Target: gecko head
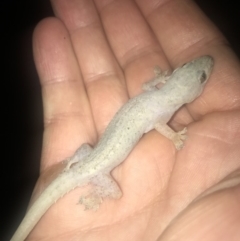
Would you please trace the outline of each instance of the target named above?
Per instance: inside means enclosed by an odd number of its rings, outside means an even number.
[[[183,101],[186,103],[190,103],[202,93],[204,87],[207,82],[212,71],[213,66],[214,62],[212,57],[210,56],[203,56],[183,65],[179,70],[182,73],[178,76],[185,76],[185,78],[183,78],[179,79],[178,84],[177,84],[181,90],[180,91],[185,94],[186,99]]]

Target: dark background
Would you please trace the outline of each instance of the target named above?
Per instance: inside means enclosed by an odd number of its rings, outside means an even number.
[[[33,30],[37,23],[45,17],[53,16],[50,4],[47,0],[10,0],[1,2],[1,38],[3,41],[2,45],[1,58],[3,62],[1,70],[4,76],[1,76],[2,86],[3,116],[2,114],[3,126],[3,130],[2,147],[3,153],[1,161],[1,190],[0,240],[4,241],[9,239],[23,217],[35,183],[37,179],[41,152],[43,126],[42,121],[43,117],[42,108],[41,92],[37,74],[34,65],[32,54],[32,36]],[[236,53],[240,57],[240,9],[230,1],[208,0],[197,0],[196,2],[225,35]]]

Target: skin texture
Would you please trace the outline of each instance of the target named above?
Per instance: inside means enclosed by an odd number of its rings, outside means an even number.
[[[89,143],[94,146],[117,110],[130,98],[140,93],[142,83],[153,76],[152,69],[157,64],[164,70],[176,67],[198,56],[207,54],[213,56],[215,61],[214,72],[202,95],[194,102],[181,109],[174,117],[170,124],[177,130],[181,130],[183,126],[188,126],[188,138],[183,149],[177,153],[170,141],[153,130],[144,136],[124,163],[115,169],[112,174],[121,187],[124,194],[120,200],[106,200],[97,212],[87,211],[80,205],[74,205],[84,190],[78,189],[71,192],[50,208],[29,236],[28,241],[73,240],[89,241],[96,240],[106,241],[110,240],[157,241],[237,240],[240,234],[240,193],[239,177],[240,135],[240,71],[239,62],[221,34],[192,1],[171,1],[141,0],[109,1],[105,0],[91,1],[54,0],[52,4],[56,17],[43,20],[36,28],[33,40],[34,56],[42,87],[43,94],[45,126],[41,171],[41,175],[33,196],[33,201],[53,177],[53,173],[61,168],[61,161],[67,158],[83,143]]]

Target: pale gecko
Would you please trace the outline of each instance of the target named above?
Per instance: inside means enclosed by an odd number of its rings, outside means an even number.
[[[23,241],[28,235],[47,210],[60,198],[75,188],[91,184],[93,185],[93,192],[89,195],[81,197],[80,203],[84,205],[86,209],[97,209],[102,199],[108,197],[117,199],[121,197],[122,193],[116,182],[111,177],[110,172],[117,166],[124,161],[142,136],[143,134],[155,129],[163,135],[173,141],[175,146],[179,151],[183,146],[183,141],[186,137],[186,127],[182,131],[176,132],[170,128],[167,124],[173,115],[181,106],[194,100],[201,94],[206,83],[212,71],[214,63],[213,58],[209,56],[202,56],[174,70],[169,77],[166,72],[158,72],[156,78],[148,82],[143,85],[144,92],[131,99],[115,114],[98,143],[93,149],[87,144],[83,144],[68,161],[67,166],[57,178],[51,182],[32,205],[26,214],[20,225],[11,239],[11,241]],[[161,88],[157,88],[160,83],[164,84]]]

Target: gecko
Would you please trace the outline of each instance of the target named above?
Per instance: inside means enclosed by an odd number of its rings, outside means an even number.
[[[80,203],[84,205],[86,209],[98,209],[102,199],[108,197],[118,199],[122,197],[122,192],[119,186],[113,179],[110,174],[113,169],[124,161],[143,135],[153,129],[157,130],[159,133],[172,140],[177,150],[181,149],[186,138],[186,126],[183,130],[176,132],[167,125],[173,115],[182,105],[192,102],[201,94],[208,79],[212,71],[214,61],[212,57],[206,55],[195,59],[187,63],[176,69],[170,75],[157,69],[156,77],[143,85],[144,92],[131,99],[118,111],[110,122],[94,149],[89,144],[84,144],[69,158],[66,166],[56,179],[52,181],[40,195],[27,212],[19,227],[14,234],[10,241],[23,241],[27,237],[34,227],[49,208],[59,199],[75,188],[91,184],[92,188],[91,192],[87,195],[80,198]],[[161,82],[163,85],[158,87]]]

